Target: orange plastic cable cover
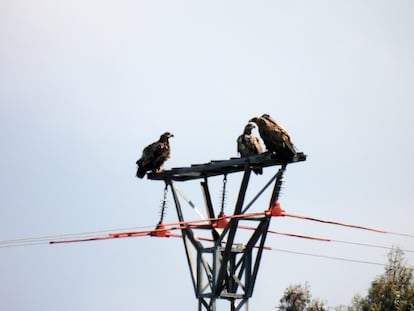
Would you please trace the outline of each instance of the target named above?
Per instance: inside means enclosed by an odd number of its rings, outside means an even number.
[[[186,228],[205,229],[209,229],[212,227],[217,226],[217,228],[224,228],[228,223],[228,219],[234,219],[246,217],[260,216],[265,214],[265,212],[257,212],[253,213],[227,216],[224,213],[219,215],[219,218],[211,218],[195,220],[183,221],[177,222],[173,222],[166,224],[162,223],[162,222],[157,225],[155,229],[151,230],[139,231],[130,231],[124,232],[110,233],[105,236],[89,237],[85,238],[73,239],[50,241],[49,244],[67,243],[78,242],[94,241],[111,239],[116,238],[134,237],[145,236],[167,237],[171,236],[170,230],[174,230]],[[202,223],[204,222],[211,222],[211,224],[191,225],[190,224]],[[178,227],[171,227],[175,225],[178,225]]]
[[[368,227],[348,224],[334,221],[330,221],[311,217],[292,214],[289,214],[282,210],[278,201],[277,200],[272,203],[269,209],[263,212],[259,212],[227,216],[223,213],[220,213],[218,218],[214,218],[176,222],[165,224],[160,222],[154,230],[127,232],[111,233],[106,236],[89,237],[70,240],[63,240],[51,241],[50,244],[76,242],[95,241],[116,238],[130,237],[147,236],[147,235],[159,237],[168,237],[172,236],[170,230],[189,228],[209,229],[210,225],[208,224],[195,225],[196,223],[211,222],[211,228],[212,227],[221,228],[225,228],[228,223],[228,219],[235,219],[260,216],[265,215],[266,217],[277,216],[285,216],[302,219],[337,225],[354,228],[367,230],[382,233],[387,233],[387,231]],[[269,232],[274,233],[295,236],[305,238],[324,240],[324,238],[319,238],[315,237],[281,233],[269,231]],[[174,225],[178,225],[178,227],[171,227]]]
[[[108,236],[112,238],[116,238],[133,237],[150,235],[153,230],[147,230],[145,231],[136,231],[124,232],[110,233]]]
[[[309,239],[314,240],[327,242],[331,242],[331,239],[320,237],[305,235],[296,234],[292,233],[282,232],[269,229],[267,232],[274,234],[282,235],[300,238]],[[256,230],[256,228],[255,227],[239,225],[238,228],[250,230]]]
[[[226,227],[228,223],[228,219],[227,221],[226,216],[224,213],[224,212],[220,212],[217,218],[218,219],[211,220],[211,221],[213,228],[221,228],[221,229]]]
[[[367,230],[376,232],[381,233],[387,233],[387,231],[381,229],[377,229],[363,226],[348,224],[343,223],[334,221],[325,220],[317,218],[305,216],[298,215],[292,214],[284,213],[284,216],[302,219],[320,222],[330,224],[343,226],[353,228]]]
[[[164,223],[160,221],[157,225],[155,230],[151,231],[150,236],[161,237],[169,237],[171,234],[168,228],[167,230]]]
[[[255,213],[243,214],[234,215],[230,215],[220,214],[223,216],[216,218],[210,218],[194,220],[183,221],[177,222],[173,222],[165,224],[166,226],[183,225],[198,223],[205,222],[212,222],[212,223],[222,220],[218,218],[231,219],[233,219],[247,217],[259,216],[264,215],[264,212],[253,212]]]
[[[276,199],[271,205],[267,211],[265,211],[265,215],[268,217],[273,216],[285,216],[285,211],[281,209],[280,204]]]
[[[271,233],[275,234],[288,236],[301,238],[314,240],[327,242],[331,242],[332,240],[328,238],[319,237],[306,235],[302,235],[290,233],[277,231],[272,230],[268,230],[269,233]]]
[[[210,238],[197,237],[198,240],[206,241],[210,242],[214,242],[214,240]],[[178,234],[172,234],[169,236],[173,237],[182,238],[182,235]],[[268,246],[263,246],[263,249],[268,250],[272,250],[272,248]],[[260,247],[258,246],[254,246],[254,248],[258,249]],[[225,241],[222,241],[221,244],[225,244]]]

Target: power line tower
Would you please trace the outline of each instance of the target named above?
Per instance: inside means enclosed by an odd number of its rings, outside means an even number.
[[[258,155],[245,158],[236,158],[220,161],[214,161],[204,164],[191,165],[190,167],[174,168],[170,170],[148,175],[149,179],[164,181],[166,188],[171,190],[175,205],[187,260],[194,289],[198,302],[198,310],[216,311],[216,304],[218,300],[227,300],[230,304],[230,310],[248,310],[248,300],[252,295],[270,222],[272,216],[280,216],[280,208],[278,199],[282,183],[283,174],[288,164],[307,160],[303,153],[297,153],[291,161],[281,160],[276,154],[267,153]],[[208,181],[211,177],[223,175],[223,191],[225,191],[227,175],[235,172],[244,172],[232,215],[224,215],[223,206],[218,214],[215,210],[211,198]],[[199,224],[185,220],[179,196],[181,194],[176,184],[177,181],[187,181],[201,178],[201,187],[205,202],[208,219],[204,219]],[[282,166],[250,203],[245,204],[245,196],[252,170],[271,166]],[[268,208],[265,212],[251,213],[246,213],[253,204],[271,184],[273,187]],[[211,231],[211,238],[197,236],[196,230]],[[158,226],[162,230],[163,226],[162,218]],[[185,198],[188,203],[194,207],[193,203]],[[209,241],[209,245],[204,245],[203,241]],[[240,231],[247,232],[243,237]],[[167,234],[161,230],[161,235]],[[239,239],[244,240],[240,244]]]

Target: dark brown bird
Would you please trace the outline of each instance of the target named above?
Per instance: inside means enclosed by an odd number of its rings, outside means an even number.
[[[174,137],[173,133],[167,132],[161,135],[158,141],[154,142],[143,149],[142,155],[140,159],[135,163],[139,166],[136,175],[136,177],[143,178],[148,171],[152,171],[154,173],[159,172],[161,167],[164,162],[170,158],[170,149],[169,138]]]
[[[245,126],[243,134],[240,135],[237,140],[237,149],[241,156],[242,157],[248,157],[254,155],[256,155],[262,153],[262,148],[261,146],[258,138],[252,134],[252,129],[256,127],[253,124],[249,123]],[[262,174],[262,168],[256,168],[252,170],[257,174]]]
[[[290,136],[286,130],[282,125],[267,114],[263,114],[262,116],[258,116],[254,117],[249,121],[257,124],[259,131],[261,137],[268,151],[275,153],[284,159],[288,160],[292,159],[296,152],[295,148],[291,140]]]

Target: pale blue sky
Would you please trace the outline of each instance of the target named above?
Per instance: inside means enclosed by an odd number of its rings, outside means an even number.
[[[290,212],[413,234],[413,166],[414,32],[414,3],[409,1],[59,1],[0,0],[0,240],[152,225],[157,223],[163,183],[135,178],[135,162],[144,147],[166,130],[173,132],[172,157],[166,164],[166,169],[236,156],[236,139],[249,119],[256,114],[269,113],[289,130],[297,147],[308,155],[308,161],[288,167],[281,202],[283,208]],[[0,248],[0,305],[2,310],[193,310],[197,307],[181,241],[177,239],[132,238],[120,240],[89,243]],[[349,304],[355,293],[365,294],[370,282],[384,267],[309,257],[272,251],[264,254],[253,298],[250,303],[251,310],[273,310],[288,284],[309,281],[314,296],[327,299],[329,305]],[[334,239],[413,249],[413,238],[385,235],[282,218],[272,220],[272,228],[276,230],[329,237]],[[386,263],[386,250],[340,244],[305,241],[287,237],[269,236],[266,244],[280,249]],[[179,185],[201,209],[203,202],[197,182]],[[263,175],[252,180],[249,194],[255,194],[276,170],[269,167]],[[228,213],[241,175],[229,176]],[[217,179],[212,201],[219,202],[220,183]],[[166,221],[176,221],[171,199]],[[414,253],[406,253],[408,263],[414,264]],[[225,303],[220,310],[229,309]]]

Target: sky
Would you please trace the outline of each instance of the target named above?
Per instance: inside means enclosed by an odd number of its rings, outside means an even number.
[[[153,228],[158,221],[164,182],[135,178],[137,160],[143,148],[168,130],[175,135],[171,140],[172,156],[163,169],[237,157],[236,140],[251,117],[267,112],[287,128],[296,146],[308,156],[307,161],[287,166],[280,204],[286,212],[371,227],[409,235],[383,234],[287,218],[272,219],[271,228],[275,230],[326,237],[335,240],[389,247],[396,245],[405,250],[407,264],[414,265],[413,193],[412,189],[414,114],[414,2],[406,1],[182,1],[0,0],[0,276],[0,308],[7,311],[34,310],[195,310],[197,306],[181,240],[144,237],[69,244],[49,245],[45,237],[94,232],[114,232],[128,228]],[[335,242],[327,243],[269,234],[265,244],[281,251],[264,251],[254,294],[249,303],[250,310],[274,310],[288,285],[308,282],[313,296],[326,300],[329,306],[348,305],[355,294],[365,295],[373,279],[384,271],[384,266],[289,253],[297,252],[386,264],[388,249]],[[198,180],[179,184],[180,189],[204,212],[202,196]],[[252,176],[247,195],[250,200],[279,168],[270,166],[261,176]],[[231,214],[242,175],[238,173],[228,177],[226,213]],[[211,183],[213,204],[220,203],[221,178],[214,178]],[[177,221],[172,198],[168,193],[166,222]],[[10,240],[39,238],[39,244],[10,247]],[[186,206],[189,219],[200,218]],[[264,210],[269,199],[265,199],[255,210]],[[219,304],[219,310],[228,310],[228,304]]]

